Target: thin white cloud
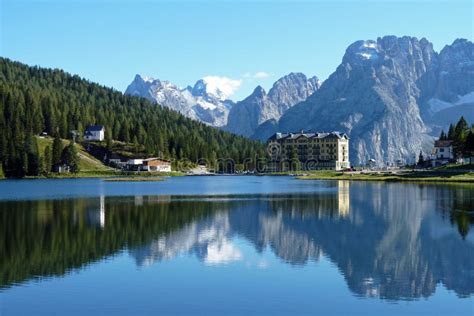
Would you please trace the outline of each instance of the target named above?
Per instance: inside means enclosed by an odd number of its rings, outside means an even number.
[[[271,75],[266,72],[262,71],[259,71],[255,73],[251,73],[249,72],[245,73],[243,77],[247,79],[262,79],[266,78],[270,76]]]
[[[240,87],[243,81],[239,79],[232,79],[227,77],[215,76],[206,76],[202,78],[206,85],[206,89],[207,93],[213,94],[221,99],[227,99],[235,93]]]
[[[259,79],[263,79],[269,77],[269,74],[265,72],[261,71],[259,72],[258,72],[254,74],[254,78]]]

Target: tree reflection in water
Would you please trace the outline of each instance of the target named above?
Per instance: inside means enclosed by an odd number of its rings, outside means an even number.
[[[171,259],[182,253],[193,254],[209,265],[222,264],[240,260],[244,254],[231,242],[235,236],[243,237],[251,242],[259,253],[268,247],[286,264],[303,265],[324,255],[337,266],[354,294],[389,299],[412,299],[431,296],[440,282],[461,296],[474,294],[474,238],[469,229],[473,222],[474,199],[472,187],[367,183],[353,183],[340,181],[337,190],[308,194],[297,194],[190,197],[171,196],[122,198],[116,197],[103,197],[96,199],[83,199],[0,202],[1,227],[0,272],[1,287],[7,287],[30,279],[64,275],[72,270],[127,250],[140,267]]]

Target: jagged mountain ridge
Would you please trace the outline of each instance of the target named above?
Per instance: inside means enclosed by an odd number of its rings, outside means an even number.
[[[125,94],[144,97],[151,101],[161,105],[175,110],[188,117],[208,124],[216,127],[220,127],[226,124],[229,110],[235,102],[227,99],[227,94],[216,87],[210,81],[205,78],[198,80],[193,87],[189,86],[183,89],[167,81],[163,81],[149,77],[143,77],[137,74],[132,82],[126,89]]]
[[[330,131],[337,130],[348,133],[351,138],[351,161],[355,164],[363,164],[373,157],[380,165],[399,161],[412,162],[421,149],[428,153],[432,146],[433,137],[438,136],[440,131],[464,115],[470,122],[474,121],[474,53],[473,43],[465,39],[458,39],[437,53],[430,42],[425,38],[386,36],[376,40],[356,41],[348,47],[340,65],[322,85],[316,77],[309,78],[299,73],[292,73],[278,80],[268,93],[259,85],[248,98],[236,103],[230,101],[214,108],[211,99],[206,99],[199,105],[195,98],[200,96],[198,86],[180,89],[167,82],[159,81],[155,84],[145,84],[145,90],[140,81],[132,83],[126,91],[130,94],[141,95],[174,109],[192,118],[237,134],[264,141],[275,132],[294,132],[302,129],[312,131]],[[142,80],[149,83],[149,77]]]
[[[439,54],[435,52],[431,43],[423,38],[386,36],[375,41],[357,41],[348,47],[341,63],[333,74],[322,84],[321,88],[306,100],[289,109],[281,118],[275,129],[283,132],[299,130],[338,130],[348,133],[351,138],[351,163],[362,164],[373,158],[381,165],[387,162],[406,161],[413,161],[415,155],[421,150],[428,151],[432,144],[433,135],[437,135],[441,127],[451,123],[442,120],[435,125],[430,122],[438,111],[452,107],[465,100],[470,100],[471,92],[474,91],[473,52],[473,43],[466,40],[457,40],[451,45],[446,46]],[[433,107],[433,102],[436,98],[445,104],[441,109]],[[444,80],[442,76],[449,76],[450,80]]]
[[[277,120],[289,109],[296,104],[307,99],[311,95],[320,88],[320,80],[315,76],[308,79],[303,73],[291,73],[276,81],[268,93],[259,85],[249,97],[235,104],[230,111],[227,124],[224,129],[237,134],[258,139],[260,135],[254,135],[259,125],[270,120]]]
[[[136,75],[133,81],[126,89],[125,94],[144,97],[151,101],[179,112],[188,117],[208,124],[215,127],[220,127],[240,135],[251,136],[254,132],[258,125],[269,119],[279,119],[284,112],[292,106],[306,98],[319,88],[320,84],[318,77],[307,78],[303,73],[291,73],[276,81],[268,94],[259,85],[253,94],[237,104],[233,112],[235,102],[229,99],[229,93],[220,89],[219,85],[206,77],[197,81],[193,87],[189,86],[183,89],[167,81]],[[249,108],[249,101],[262,98],[262,102],[254,101],[262,104],[262,107]],[[228,114],[231,114],[230,125],[228,125]],[[259,90],[262,96],[258,96]],[[248,128],[246,122],[250,124]]]

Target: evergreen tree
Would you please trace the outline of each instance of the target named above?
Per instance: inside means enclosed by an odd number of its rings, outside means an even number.
[[[439,140],[447,140],[447,136],[444,131],[445,130],[442,130],[440,135]]]
[[[454,140],[455,134],[454,128],[453,124],[450,124],[447,136],[448,141],[449,140]]]
[[[71,140],[70,144],[66,147],[64,151],[65,162],[69,167],[70,172],[74,173],[78,173],[80,171],[79,162],[79,158],[75,144],[73,140]]]
[[[296,171],[301,170],[301,163],[299,159],[296,151],[292,151],[291,156],[291,165],[290,167],[292,171]]]
[[[454,133],[453,142],[454,152],[456,157],[463,157],[463,155],[465,151],[465,147],[466,137],[469,131],[468,125],[464,117],[461,117],[454,129]]]
[[[53,142],[52,157],[52,166],[57,165],[61,163],[62,159],[63,147],[61,139],[58,132],[55,137],[55,138]]]
[[[425,161],[422,151],[421,150],[419,154],[418,163],[416,163],[420,166],[424,166],[423,165]]]
[[[472,164],[472,158],[474,155],[474,131],[471,129],[466,138],[465,148],[466,154],[469,158],[470,164]]]
[[[24,163],[25,173],[30,176],[36,176],[40,174],[41,170],[40,161],[40,157],[38,152],[38,148],[37,139],[31,133],[26,136],[24,147]]]
[[[44,150],[43,159],[43,173],[46,174],[46,175],[50,173],[52,169],[52,154],[50,146],[46,146]]]
[[[139,144],[137,148],[150,154],[162,153],[163,158],[188,159],[195,162],[201,158],[209,159],[211,155],[217,158],[231,159],[238,163],[243,163],[244,159],[254,157],[257,151],[264,149],[261,143],[218,130],[187,118],[178,113],[167,108],[154,105],[146,99],[132,96],[126,96],[121,93],[68,74],[63,71],[36,67],[32,67],[0,57],[0,161],[6,176],[18,177],[33,172],[32,166],[40,161],[33,155],[27,155],[25,142],[28,134],[32,135],[44,131],[56,138],[51,151],[51,165],[60,163],[62,150],[61,137],[66,138],[71,130],[82,131],[83,127],[94,124],[107,124],[106,133],[106,141],[109,145],[112,139],[127,142],[133,140]],[[49,164],[43,156],[44,169]],[[35,140],[28,140],[29,145]]]
[[[0,179],[5,177],[5,175],[3,170],[3,166],[1,162],[0,163]]]
[[[105,135],[106,147],[109,152],[111,152],[113,148],[113,142],[111,132],[109,128],[106,128],[105,131]]]

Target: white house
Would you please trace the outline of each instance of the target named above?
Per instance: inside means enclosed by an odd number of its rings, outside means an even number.
[[[171,162],[167,160],[160,159],[154,158],[150,158],[148,159],[144,159],[143,161],[142,170],[151,172],[155,171],[160,172],[170,172],[172,171],[171,166]]]
[[[171,165],[171,161],[155,158],[148,158],[146,159],[129,159],[127,163],[127,169],[131,171],[139,171],[160,172],[172,172]]]
[[[103,141],[105,137],[105,130],[104,126],[100,125],[90,125],[92,126],[88,126],[84,133],[84,140],[89,141]]]
[[[453,148],[452,141],[448,140],[437,140],[439,141],[435,141],[434,148],[434,154],[436,159],[446,159],[450,160],[454,159]]]
[[[435,141],[434,146],[432,153],[432,165],[435,166],[446,164],[452,161],[453,161],[454,157],[453,146],[452,141],[448,140],[439,140]]]

